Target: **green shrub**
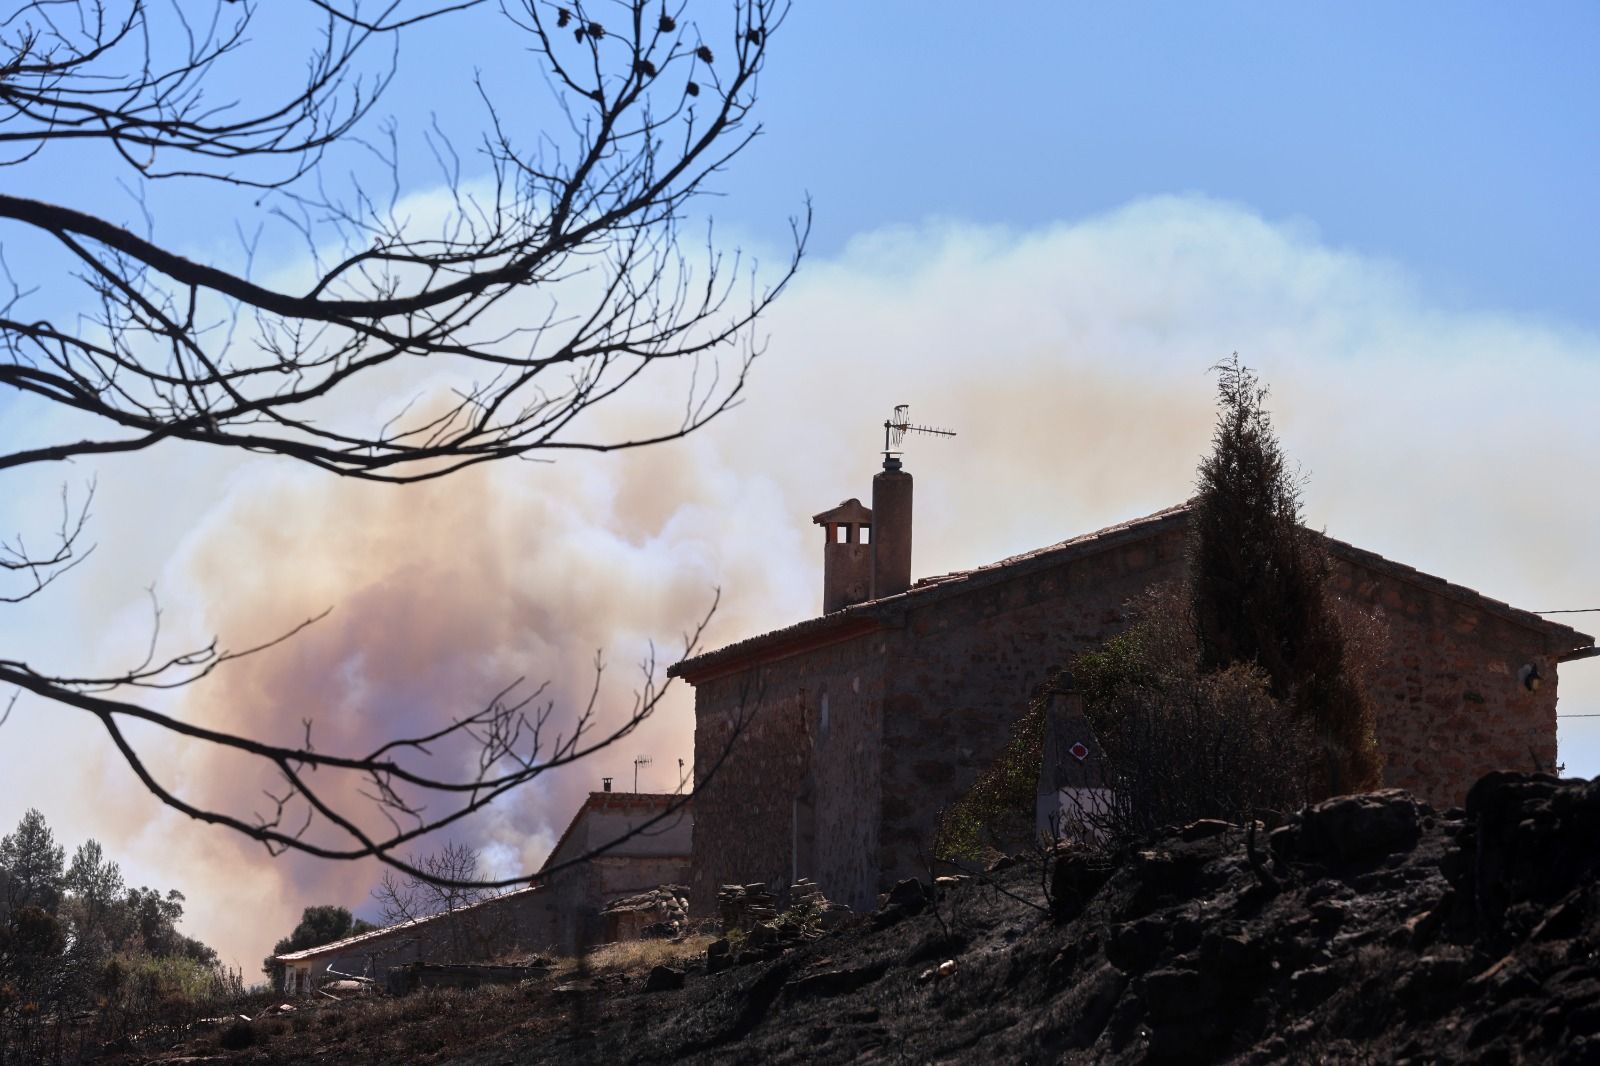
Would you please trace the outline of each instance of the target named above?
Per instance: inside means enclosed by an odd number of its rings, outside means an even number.
[[[1235,663],[1219,670],[1204,671],[1199,664],[1193,631],[1183,613],[1184,590],[1169,586],[1151,591],[1131,605],[1136,621],[1128,632],[1076,660],[1073,673],[1084,699],[1084,713],[1100,751],[1105,801],[1082,815],[1090,834],[1111,847],[1130,845],[1162,827],[1208,817],[1238,822],[1297,809],[1307,801],[1308,768],[1319,751],[1307,727],[1272,696],[1267,675],[1253,664]]]
[[[934,843],[934,856],[943,861],[980,861],[988,855],[1031,842],[1034,835],[1036,794],[1043,756],[1048,691],[1047,687],[1013,724],[1007,744],[962,797],[940,817]]]

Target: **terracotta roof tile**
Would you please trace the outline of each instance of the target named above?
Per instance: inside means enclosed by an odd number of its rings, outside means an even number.
[[[675,801],[684,801],[685,810],[690,806],[690,797],[680,794],[625,793],[601,791],[590,793],[573,817],[541,867],[541,872],[554,861],[584,815],[591,810],[639,809],[653,812],[666,809]]]
[[[1186,523],[1190,504],[1186,503],[974,568],[917,580],[907,592],[864,602],[727,645],[672,665],[667,675],[695,681],[750,656],[768,652],[774,656],[879,629],[892,616],[911,607],[1015,577],[1166,531]],[[1567,643],[1573,649],[1593,644],[1593,637],[1464,587],[1322,533],[1332,554],[1548,635],[1554,643]]]
[[[541,890],[542,886],[535,885],[508,892],[447,912],[424,916],[378,929],[369,931],[326,944],[291,953],[276,955],[274,959],[281,962],[293,962],[342,952],[355,945],[412,929],[444,917]]]

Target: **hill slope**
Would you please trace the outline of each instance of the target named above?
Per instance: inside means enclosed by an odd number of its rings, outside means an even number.
[[[1465,810],[1437,813],[1395,790],[1327,801],[1258,842],[1236,827],[1204,821],[1164,835],[1112,870],[1070,854],[1043,872],[1027,862],[930,897],[916,882],[901,886],[884,911],[788,950],[745,946],[745,964],[708,975],[703,961],[688,966],[681,988],[649,992],[645,973],[368,1004],[330,1005],[346,1038],[320,1046],[286,1037],[242,1054],[264,1062],[352,1062],[394,1058],[491,1066],[509,1062],[699,1063],[1098,1062],[1600,1062],[1600,783],[1495,773],[1474,787]],[[382,1034],[361,1023],[363,1011],[384,1013]]]

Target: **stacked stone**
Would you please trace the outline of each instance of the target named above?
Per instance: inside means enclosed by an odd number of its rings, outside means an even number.
[[[820,909],[826,906],[828,902],[821,889],[815,882],[808,878],[801,878],[792,885],[790,891],[790,907],[797,907],[803,904],[813,903]]]
[[[613,900],[603,908],[602,914],[643,913],[655,920],[645,927],[640,931],[644,937],[680,939],[691,932],[688,914],[688,889],[680,885],[662,885],[657,888],[644,893]]]
[[[744,929],[760,923],[773,920],[777,915],[775,896],[768,892],[766,883],[754,883],[745,885],[723,885],[718,893],[718,904],[724,930]]]
[[[746,931],[736,954],[731,939],[719,939],[707,948],[707,973],[716,973],[729,967],[777,957],[790,948],[816,939],[850,917],[849,908],[841,904],[829,902],[819,886],[808,878],[802,878],[789,887],[790,908],[780,915],[776,912],[775,901],[764,884],[722,886],[717,895],[724,933]]]

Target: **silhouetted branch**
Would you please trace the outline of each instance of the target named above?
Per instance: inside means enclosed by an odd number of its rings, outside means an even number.
[[[421,24],[484,6],[481,0],[302,0],[273,8],[313,20],[301,69],[281,62],[263,79],[248,50],[258,5],[247,0],[30,0],[0,19],[0,167],[28,165],[48,144],[72,142],[124,172],[142,226],[79,206],[0,192],[0,237],[22,240],[45,283],[24,291],[0,254],[0,404],[45,411],[38,439],[7,439],[0,470],[132,452],[178,441],[288,457],[345,477],[416,482],[492,460],[641,447],[686,436],[734,406],[763,347],[754,325],[795,273],[809,229],[809,211],[792,221],[793,249],[770,275],[707,236],[703,248],[681,239],[691,200],[759,131],[750,116],[769,41],[788,11],[783,0],[723,0],[732,19],[701,27],[682,4],[501,2],[501,12],[543,64],[565,126],[521,144],[480,82],[486,127],[476,147],[487,173],[463,175],[462,156],[436,122],[424,135],[446,189],[422,208],[402,202],[396,125],[367,126],[373,105],[396,74],[397,43]],[[544,686],[509,685],[481,709],[411,737],[386,739],[365,755],[318,750],[307,718],[300,744],[274,744],[185,720],[135,701],[128,691],[190,686],[232,660],[284,642],[327,612],[239,652],[212,643],[166,658],[157,653],[162,617],[153,595],[152,637],[140,664],[107,677],[46,670],[0,651],[0,683],[94,716],[143,785],[175,811],[241,832],[268,847],[334,858],[375,857],[406,875],[423,875],[400,851],[546,772],[590,756],[633,732],[664,697],[652,648],[632,707],[617,726],[599,726],[599,681],[560,733]],[[178,794],[146,763],[129,724],[269,768],[275,780],[260,814],[210,809]],[[198,181],[250,198],[231,223],[240,240],[241,263],[203,261],[164,244],[144,195],[149,183]],[[77,510],[64,501],[57,538],[42,551],[15,539],[0,545],[1,603],[31,599],[78,563],[93,487]],[[258,281],[251,271],[264,224],[285,226],[304,243],[310,278],[294,285]],[[350,148],[376,161],[390,180],[330,186],[326,153]],[[619,430],[584,418],[623,394],[676,389]],[[461,775],[429,769],[427,759],[470,751]],[[242,87],[240,100],[216,97],[220,84]],[[705,619],[685,639],[691,651],[704,633]],[[47,290],[51,310],[31,306]]]
[[[656,685],[654,659],[644,663],[645,679],[629,711],[617,725],[598,730],[598,683],[586,706],[574,716],[570,729],[546,745],[541,730],[554,706],[546,702],[529,719],[528,710],[538,693],[515,699],[516,682],[485,707],[424,736],[390,740],[368,755],[343,755],[315,750],[307,723],[304,742],[293,748],[201,726],[146,707],[97,694],[123,685],[143,684],[129,675],[68,683],[36,674],[21,664],[0,659],[0,682],[95,715],[141,783],[164,804],[195,820],[231,828],[263,843],[274,855],[290,849],[328,859],[376,858],[400,872],[448,887],[498,888],[528,882],[528,876],[462,883],[442,881],[399,855],[399,850],[486,807],[495,799],[545,773],[588,758],[628,736],[654,712],[672,682]],[[204,808],[182,798],[157,777],[127,737],[123,722],[138,721],[182,738],[247,756],[277,773],[286,789],[280,794],[267,792],[272,811],[252,817]],[[428,746],[454,738],[470,741],[476,749],[476,772],[459,777],[422,771],[392,756],[402,747],[428,754]],[[390,826],[388,833],[374,833],[363,827],[344,801],[332,798],[342,783],[355,779],[367,785],[354,791],[383,813]],[[684,657],[694,653],[717,606],[716,600],[686,641]],[[331,830],[337,843],[325,843],[305,837],[314,825]],[[443,813],[431,814],[420,797],[446,800],[450,805]],[[321,769],[337,773],[330,782],[314,784],[307,774]]]

